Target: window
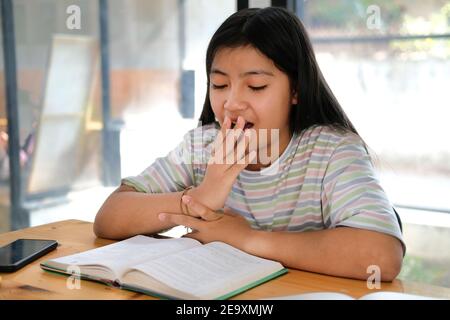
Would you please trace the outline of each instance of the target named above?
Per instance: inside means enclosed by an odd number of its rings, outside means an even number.
[[[448,141],[450,129],[447,123],[450,116],[448,93],[450,82],[450,7],[449,1],[411,1],[318,0],[303,2],[303,20],[312,38],[317,58],[326,79],[346,112],[372,151],[382,184],[391,200],[396,206],[405,224],[404,234],[408,249],[402,273],[400,278],[450,286],[450,256],[447,252],[450,240],[450,200],[450,149]]]

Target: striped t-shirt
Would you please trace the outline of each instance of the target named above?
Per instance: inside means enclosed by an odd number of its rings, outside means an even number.
[[[226,201],[225,206],[245,217],[253,228],[268,231],[284,231],[299,232],[328,229],[343,226],[372,230],[388,234],[397,238],[403,243],[400,227],[392,206],[376,177],[370,157],[360,137],[352,133],[339,131],[327,126],[314,126],[292,136],[290,143],[278,159],[269,166],[259,171],[243,170],[238,176]],[[179,145],[165,157],[159,158],[138,176],[125,178],[121,181],[141,192],[153,193],[178,192],[191,185],[198,186],[203,180],[214,140],[220,129],[217,124],[210,124],[189,131]]]

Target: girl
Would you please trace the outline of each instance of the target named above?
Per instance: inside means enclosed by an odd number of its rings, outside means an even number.
[[[375,176],[373,167],[366,147],[329,88],[320,71],[305,29],[297,17],[283,8],[243,9],[229,17],[213,35],[206,53],[208,88],[199,127],[188,132],[179,146],[163,158],[159,158],[138,176],[123,179],[122,184],[105,202],[96,217],[94,231],[98,237],[121,239],[138,234],[152,234],[181,224],[194,230],[185,236],[204,242],[221,241],[254,255],[278,261],[287,267],[344,277],[367,279],[368,266],[379,266],[382,281],[392,281],[400,271],[405,248],[399,224],[393,209]],[[275,135],[264,135],[264,130],[275,131]]]

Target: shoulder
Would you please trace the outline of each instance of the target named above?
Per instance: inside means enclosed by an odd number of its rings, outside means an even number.
[[[180,151],[190,154],[191,161],[194,163],[205,163],[206,159],[208,159],[212,151],[213,143],[217,136],[220,131],[220,127],[217,123],[207,124],[208,125],[199,126],[187,132],[184,136],[182,144],[182,148]]]
[[[215,139],[220,130],[219,124],[215,123],[204,125],[190,130],[185,134],[184,138],[184,142],[193,145],[198,146],[200,145],[204,147],[212,143]]]
[[[210,123],[212,124],[202,125],[204,126],[199,126],[188,131],[186,135],[188,135],[194,137],[201,137],[199,136],[208,137],[215,137],[218,133],[220,131],[220,127],[218,123]]]
[[[360,136],[348,130],[341,129],[329,126],[321,125],[316,125],[303,130],[299,135],[299,136],[302,141],[313,142],[328,143],[326,144],[337,146],[343,144],[353,144],[364,144]]]
[[[327,169],[335,165],[346,166],[355,161],[360,160],[366,162],[371,162],[370,156],[363,140],[355,133],[328,126],[313,126],[302,131],[294,136],[293,151],[293,164],[300,167],[306,166],[315,170],[318,170],[324,174]]]
[[[352,150],[367,153],[366,146],[364,142],[360,136],[350,131],[328,126],[319,125],[321,126],[313,126],[304,130],[297,136],[298,144],[301,146],[312,151],[318,152],[324,155],[329,153],[330,157],[334,153],[347,150]]]

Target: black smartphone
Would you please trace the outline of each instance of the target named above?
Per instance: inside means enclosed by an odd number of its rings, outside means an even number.
[[[29,263],[37,259],[56,248],[58,244],[56,240],[30,239],[19,239],[0,248],[0,272],[13,272],[23,267]]]

